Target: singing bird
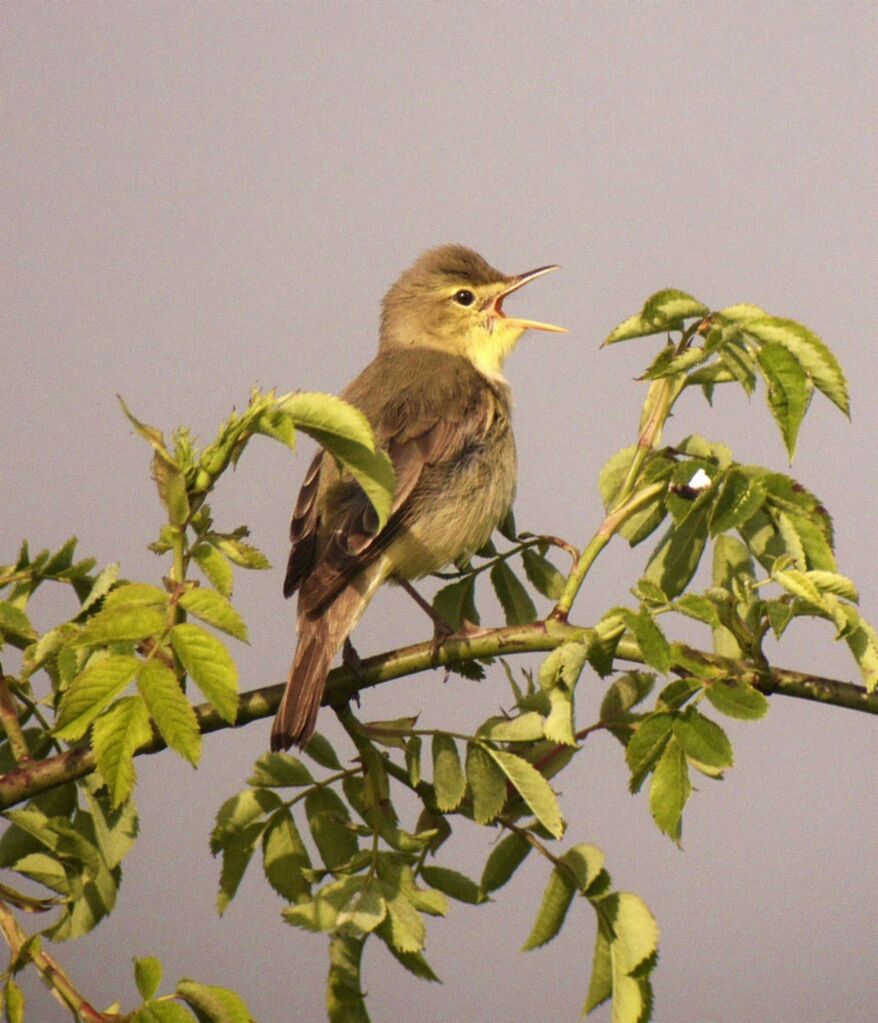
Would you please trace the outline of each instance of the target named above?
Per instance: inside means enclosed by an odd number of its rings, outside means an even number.
[[[566,328],[505,315],[502,304],[511,293],[557,267],[551,264],[513,277],[498,272],[474,251],[459,245],[446,245],[428,251],[396,281],[383,300],[378,355],[340,396],[363,412],[396,471],[396,489],[391,512],[384,528],[360,486],[325,452],[318,453],[307,472],[291,520],[291,550],[283,589],[287,598],[298,590],[298,645],[270,738],[273,751],[306,744],[313,734],[329,667],[379,586],[386,581],[404,583],[429,575],[482,547],[512,504],[516,483],[516,452],[510,420],[512,394],[500,368],[526,329],[563,332]]]

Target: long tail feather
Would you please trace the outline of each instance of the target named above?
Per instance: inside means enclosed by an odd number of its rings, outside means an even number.
[[[378,561],[343,590],[327,609],[314,618],[302,612],[298,620],[298,643],[284,693],[276,715],[271,734],[271,750],[287,750],[293,743],[304,749],[314,732],[329,670],[335,656],[358,621],[373,593],[384,577],[383,565]]]

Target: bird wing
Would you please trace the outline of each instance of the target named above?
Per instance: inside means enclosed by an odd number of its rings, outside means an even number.
[[[351,579],[383,552],[405,527],[411,496],[427,467],[456,459],[475,438],[483,436],[493,417],[495,406],[491,385],[467,360],[438,350],[419,349],[382,352],[341,395],[362,410],[371,423],[377,440],[390,457],[397,477],[393,506],[384,528],[379,531],[377,515],[360,486],[345,473],[339,473],[331,456],[322,452],[315,457],[303,482],[291,524],[292,546],[284,589],[287,597],[300,587],[300,611],[314,615],[327,605]]]

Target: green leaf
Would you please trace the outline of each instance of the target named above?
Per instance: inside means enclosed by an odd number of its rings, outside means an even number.
[[[805,573],[808,579],[822,592],[827,592],[835,594],[855,603],[859,601],[859,596],[856,586],[850,579],[836,572],[821,570],[810,570]]]
[[[112,655],[93,662],[76,677],[62,697],[59,707],[57,723],[53,731],[56,736],[67,741],[75,741],[83,736],[92,722],[128,687],[142,663],[136,657],[127,655]]]
[[[646,579],[657,584],[671,599],[682,593],[691,580],[698,566],[707,538],[707,522],[713,496],[709,489],[699,496],[693,504],[689,513],[682,522],[669,528],[653,553],[644,573]]]
[[[715,604],[707,598],[694,594],[686,594],[673,603],[674,609],[693,619],[715,628],[720,625],[720,618]]]
[[[246,789],[226,799],[217,812],[216,821],[210,839],[210,848],[212,855],[216,855],[230,844],[254,823],[277,810],[282,804],[276,793],[266,789]]]
[[[235,536],[224,536],[212,533],[209,537],[210,542],[230,561],[237,566],[253,570],[269,570],[271,566],[267,558],[257,548]]]
[[[94,646],[123,641],[140,641],[163,634],[167,625],[167,613],[163,607],[152,605],[120,605],[112,604],[88,620],[79,634],[71,642],[71,646]]]
[[[626,749],[626,761],[632,773],[629,785],[631,792],[638,791],[643,781],[661,756],[672,734],[674,720],[672,715],[667,713],[654,713],[640,722],[630,740]]]
[[[566,585],[564,576],[546,557],[533,548],[527,548],[522,553],[522,560],[527,577],[536,590],[549,599],[555,601],[559,599],[563,593]]]
[[[813,387],[800,361],[785,347],[777,342],[762,345],[757,354],[757,360],[766,382],[766,399],[770,410],[780,429],[790,460],[794,458],[799,429],[809,406]]]
[[[256,760],[253,772],[247,783],[252,786],[273,788],[288,787],[299,787],[315,783],[312,774],[300,759],[290,754],[282,752],[267,752]]]
[[[3,990],[3,1000],[5,1004],[5,1017],[8,1023],[24,1023],[25,1017],[25,998],[21,989],[12,977],[8,977]]]
[[[662,631],[648,610],[644,609],[636,614],[628,612],[624,615],[626,624],[633,634],[646,663],[651,667],[663,674],[667,674],[671,666],[671,651],[670,646]]]
[[[193,1018],[190,1012],[182,1006],[174,1002],[156,1000],[147,1002],[138,1009],[131,1018],[131,1023],[192,1023]]]
[[[597,932],[595,950],[593,955],[592,968],[587,997],[582,1015],[587,1015],[611,997],[613,990],[613,981],[611,943],[604,930],[599,927]],[[640,1023],[638,1018],[634,1023]]]
[[[473,881],[458,871],[440,866],[425,865],[421,868],[420,875],[430,886],[458,901],[474,905],[479,904],[484,900],[480,887]]]
[[[338,928],[347,928],[363,934],[369,933],[377,928],[386,917],[388,912],[387,903],[383,895],[376,886],[369,885],[356,894],[338,916],[337,923]]]
[[[356,835],[351,826],[350,816],[345,805],[337,794],[332,789],[320,788],[310,790],[305,799],[305,809],[313,839],[324,864],[331,870],[343,865],[353,857],[359,849]]]
[[[676,738],[672,737],[668,742],[656,766],[650,788],[650,810],[658,828],[679,844],[681,836],[681,821],[683,809],[691,791],[686,758],[683,750]]]
[[[379,882],[382,893],[385,897],[389,914],[389,931],[390,941],[397,950],[404,953],[417,953],[423,949],[426,932],[423,920],[418,912],[409,900],[389,883]]]
[[[641,313],[628,319],[614,329],[602,343],[606,345],[633,338],[659,333],[678,328],[686,318],[706,316],[710,310],[691,296],[675,289],[664,289],[651,296],[645,303]]]
[[[272,888],[288,901],[299,903],[310,899],[311,887],[303,872],[311,867],[310,858],[288,807],[280,807],[270,818],[262,837],[264,873]]]
[[[290,924],[315,933],[334,931],[337,925],[338,916],[356,894],[363,888],[365,881],[364,876],[345,876],[339,880],[327,884],[316,893],[313,899],[289,907],[282,911],[283,918]]]
[[[332,770],[341,770],[341,764],[332,746],[326,738],[319,733],[315,732],[302,752],[322,767]]]
[[[540,907],[530,933],[522,949],[529,950],[542,946],[554,938],[560,931],[576,890],[571,878],[567,872],[556,867],[552,872],[543,894]]]
[[[792,320],[769,316],[749,320],[746,324],[746,332],[766,345],[776,343],[788,349],[799,362],[818,388],[845,414],[849,416],[849,400],[846,381],[841,367],[833,353],[818,336],[801,324]]]
[[[124,583],[111,590],[104,599],[103,611],[113,608],[141,606],[157,606],[166,607],[169,602],[170,596],[166,591],[150,584],[142,583]]]
[[[510,833],[494,846],[485,864],[480,882],[481,891],[486,895],[503,887],[510,879],[531,851],[532,847],[526,839],[517,833]]]
[[[506,779],[501,769],[482,747],[470,742],[467,747],[466,768],[466,777],[472,796],[474,821],[479,824],[485,824],[495,819],[502,811],[505,804],[507,793]]]
[[[575,688],[588,657],[588,647],[579,641],[569,641],[563,643],[548,655],[539,668],[538,676],[541,687],[547,690],[557,687],[562,687],[572,692]]]
[[[193,555],[199,567],[206,577],[224,597],[229,598],[233,590],[233,572],[228,560],[217,548],[208,543],[200,543],[193,549]]]
[[[574,876],[579,891],[583,894],[588,894],[600,877],[605,875],[604,867],[605,855],[602,850],[593,845],[585,843],[578,843],[562,855],[561,861]]]
[[[329,395],[299,392],[284,400],[279,407],[291,416],[296,426],[313,437],[336,457],[358,482],[374,507],[379,519],[378,528],[383,528],[391,511],[396,483],[392,464],[385,452],[376,447],[373,433],[366,417],[357,409],[340,399]]]
[[[137,685],[157,729],[168,746],[194,765],[199,763],[201,750],[201,735],[195,712],[182,691],[176,676],[168,666],[156,659],[152,659],[143,663],[138,674]]]
[[[709,529],[712,537],[739,527],[750,519],[764,505],[766,498],[766,492],[759,479],[740,467],[734,467],[726,472],[718,484],[718,493],[709,518]]]
[[[533,602],[522,584],[509,567],[506,562],[498,562],[492,568],[490,572],[491,581],[498,599],[503,608],[506,619],[507,625],[522,625],[536,620],[537,612]]]
[[[177,984],[176,995],[190,1007],[199,1019],[199,1023],[252,1023],[252,1018],[244,1001],[235,993],[227,989],[215,986],[202,984],[184,978]]]
[[[651,989],[646,975],[650,964],[655,962],[659,934],[656,922],[646,905],[638,896],[625,892],[613,892],[594,903],[599,919],[599,934],[603,933],[608,938],[612,984],[612,1023],[645,1023],[649,1016],[651,1005]],[[596,996],[603,986],[600,981],[596,986]],[[603,963],[605,968],[605,953],[601,952]],[[593,1000],[590,988],[589,1003]]]
[[[463,771],[457,746],[453,738],[444,734],[436,734],[432,740],[433,776],[437,807],[443,812],[451,812],[459,806],[466,792],[466,778]]]
[[[235,895],[252,857],[257,843],[262,837],[267,825],[264,820],[255,820],[226,839],[222,849],[222,865],[216,906],[218,915],[222,916]]]
[[[214,627],[231,635],[244,642],[248,642],[246,625],[240,615],[224,596],[211,589],[197,588],[188,591],[181,596],[179,603],[188,613]]]
[[[556,795],[547,781],[532,764],[514,754],[485,746],[487,753],[492,757],[547,831],[555,838],[560,838],[563,833],[564,825]]]
[[[140,958],[135,958],[134,965],[135,979],[138,991],[145,1002],[151,999],[156,995],[161,983],[162,975],[162,964],[158,958],[151,956]]]
[[[183,666],[209,702],[226,722],[234,723],[237,714],[238,700],[237,692],[238,678],[237,669],[225,646],[217,639],[198,626],[182,622],[172,628],[170,637],[173,648]]]
[[[478,736],[497,742],[529,742],[543,738],[543,720],[539,713],[529,711],[512,718],[492,717],[481,726],[478,731]]]
[[[79,613],[81,614],[92,607],[107,594],[116,581],[120,567],[118,563],[113,563],[103,568],[95,579],[86,597],[82,602]]]
[[[632,671],[620,675],[607,689],[600,708],[600,721],[607,722],[625,720],[629,712],[651,693],[656,677],[650,673]]]
[[[433,611],[453,628],[459,628],[465,619],[478,624],[479,618],[473,601],[475,578],[469,575],[463,578],[443,587],[435,595],[432,603]]]
[[[686,756],[701,764],[720,769],[733,766],[733,754],[731,744],[726,734],[718,724],[700,714],[694,707],[690,707],[674,721],[674,734]]]
[[[153,738],[145,702],[139,697],[124,697],[93,723],[92,740],[98,771],[107,784],[113,804],[117,806],[129,797],[136,779],[133,757],[136,750]]]
[[[723,679],[712,682],[705,690],[705,694],[710,703],[718,710],[727,716],[742,720],[758,720],[767,714],[769,707],[769,701],[763,694],[750,685],[729,679]]]

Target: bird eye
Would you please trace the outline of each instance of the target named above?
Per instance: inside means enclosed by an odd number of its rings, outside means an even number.
[[[475,296],[473,292],[467,289],[460,289],[454,294],[453,299],[459,305],[466,307],[470,306],[475,300]]]

